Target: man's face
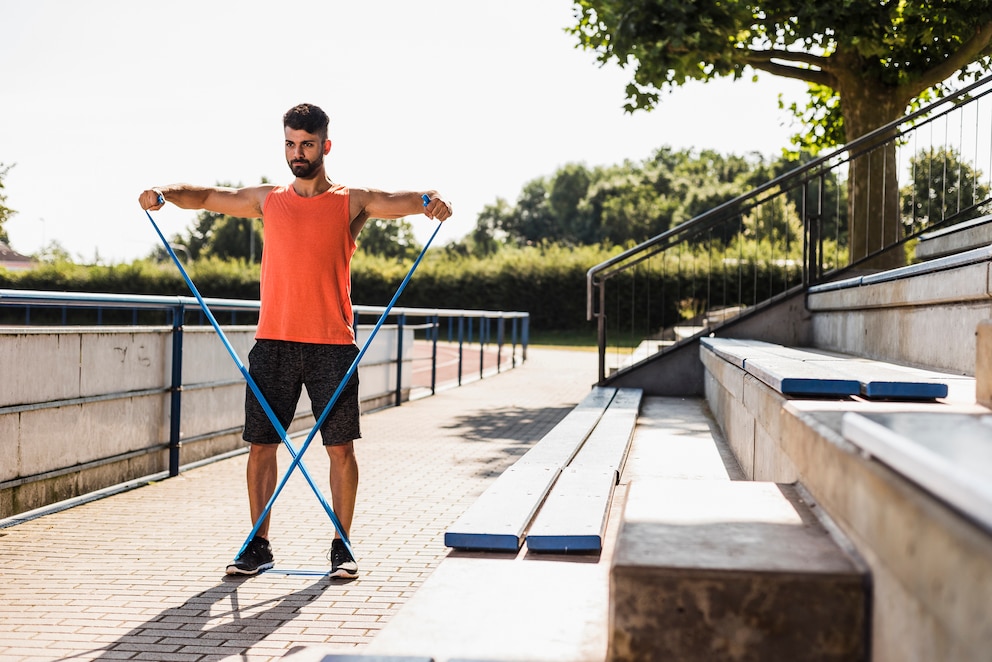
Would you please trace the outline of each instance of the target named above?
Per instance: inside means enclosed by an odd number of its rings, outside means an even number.
[[[313,177],[322,164],[324,155],[330,150],[330,140],[322,140],[318,135],[302,130],[285,127],[285,150],[287,162],[291,170],[296,177],[305,179]]]

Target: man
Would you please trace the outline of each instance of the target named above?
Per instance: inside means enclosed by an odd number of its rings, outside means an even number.
[[[148,189],[138,196],[143,210],[158,210],[166,201],[185,209],[201,209],[234,217],[263,218],[264,246],[261,267],[261,306],[255,344],[249,355],[249,373],[285,429],[292,422],[302,386],[306,386],[316,416],[320,415],[358,353],[350,293],[350,263],[360,231],[369,218],[395,219],[420,213],[443,222],[452,215],[452,206],[434,190],[390,192],[363,188],[353,188],[334,183],[325,170],[324,159],[331,149],[327,115],[317,106],[302,103],[287,111],[283,118],[286,159],[295,179],[287,186],[262,185],[240,188],[208,187],[178,184]],[[346,536],[350,537],[359,477],[353,441],[360,437],[357,371],[321,426],[321,439],[329,456],[332,505]],[[244,440],[250,444],[246,476],[251,522],[258,521],[278,482],[277,453],[281,440],[253,393],[246,388]],[[275,561],[268,540],[269,516],[243,551],[227,569],[227,574],[252,575],[272,567]],[[336,531],[329,553],[332,577],[357,578],[358,566]]]

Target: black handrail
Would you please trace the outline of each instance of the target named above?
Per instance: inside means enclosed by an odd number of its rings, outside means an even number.
[[[936,122],[992,93],[992,77],[986,77],[826,154],[777,177],[742,195],[721,204],[590,268],[587,272],[587,320],[597,319],[597,337],[600,354],[598,384],[606,383],[606,286],[608,281],[670,250],[687,250],[691,256],[693,243],[714,236],[744,235],[744,223],[761,216],[762,211],[795,196],[802,227],[801,283],[794,285],[784,281],[782,290],[768,292],[766,298],[760,300],[757,284],[754,288],[754,301],[737,301],[737,313],[724,317],[722,323],[728,323],[746,311],[782,295],[834,277],[844,269],[852,269],[929,230],[977,215],[989,200],[984,199],[957,209],[955,213],[927,226],[904,231],[892,241],[882,236],[878,247],[858,255],[846,256],[847,264],[824,264],[824,224],[829,211],[824,209],[824,188],[856,165],[858,159],[874,157],[878,150],[906,144],[911,134],[918,137],[924,127],[933,127]],[[740,255],[736,260],[738,268],[743,264],[752,266],[757,278],[759,260],[758,256]],[[899,164],[883,161],[882,166],[897,179]],[[798,248],[798,241],[795,248],[784,246],[782,262],[790,261],[788,253]],[[987,131],[990,120],[981,120],[981,130]],[[834,218],[839,232],[842,216],[838,213]],[[633,308],[636,304],[630,301],[626,306]],[[761,238],[751,237],[757,244]],[[817,190],[809,190],[815,183]]]

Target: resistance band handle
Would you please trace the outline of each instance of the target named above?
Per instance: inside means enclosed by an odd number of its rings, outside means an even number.
[[[421,195],[423,202],[423,206],[425,207],[429,204],[430,200],[429,196],[426,194]],[[161,200],[161,195],[160,198]]]

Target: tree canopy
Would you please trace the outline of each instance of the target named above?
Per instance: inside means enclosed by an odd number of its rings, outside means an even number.
[[[954,77],[968,82],[989,70],[992,39],[992,0],[835,0],[827,3],[802,0],[573,0],[576,25],[570,29],[581,47],[594,51],[602,65],[613,61],[634,71],[626,90],[628,112],[656,107],[661,93],[692,80],[707,81],[720,77],[740,78],[762,72],[808,82],[807,106],[790,108],[805,124],[793,143],[809,151],[845,144],[901,117],[911,106],[946,93]],[[885,249],[880,238],[897,235],[900,223],[895,171],[885,164],[894,163],[895,144],[887,143],[870,161],[864,175],[848,179],[849,250],[852,257],[876,255]],[[895,266],[903,259],[901,251],[889,251],[876,266]]]
[[[740,78],[760,71],[810,83],[809,106],[793,109],[816,126],[816,132],[799,137],[806,146],[829,147],[859,136],[902,115],[912,100],[932,88],[937,95],[956,73],[967,79],[989,70],[989,48],[992,41],[992,0],[836,0],[828,3],[791,0],[573,0],[577,24],[570,30],[582,47],[596,52],[601,63],[615,62],[634,71],[626,90],[628,111],[656,107],[661,91],[693,80],[706,81],[720,77]]]
[[[552,244],[575,245],[629,245],[662,232],[751,189],[774,176],[774,168],[760,155],[724,155],[711,150],[696,151],[663,147],[642,162],[626,161],[622,164],[590,168],[582,164],[568,163],[549,176],[538,177],[525,184],[514,206],[501,199],[483,209],[470,239],[475,253],[482,255],[493,253],[503,244],[518,245]]]

